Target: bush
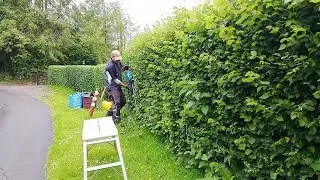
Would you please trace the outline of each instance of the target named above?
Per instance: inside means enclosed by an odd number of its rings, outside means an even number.
[[[177,11],[175,16],[153,30],[137,37],[126,52],[126,56],[134,70],[140,98],[136,107],[136,118],[165,141],[183,163],[188,167],[199,168],[209,176],[216,176],[218,171],[222,176],[229,169],[236,179],[278,179],[285,176],[291,179],[317,178],[320,174],[320,118],[319,113],[320,83],[320,23],[319,0],[286,1],[276,0],[240,0],[235,3],[224,0],[218,0],[211,4],[206,4],[191,11],[183,9]]]
[[[35,80],[39,85],[47,70],[49,65],[95,65],[104,62],[106,56],[105,52],[110,52],[112,47],[111,42],[105,40],[105,31],[102,26],[99,26],[104,20],[95,15],[82,11],[81,16],[76,15],[72,10],[72,24],[70,19],[65,21],[48,12],[41,9],[32,7],[28,1],[24,0],[14,1],[0,1],[0,73],[4,73],[9,74],[16,79],[23,80]],[[83,20],[87,17],[90,16],[90,20]]]
[[[49,66],[48,73],[48,80],[49,84],[62,86],[69,87],[76,91],[80,91],[83,92],[87,91],[91,92],[95,90],[97,88],[102,88],[105,86],[104,81],[104,71],[105,65],[101,64],[102,65],[92,66],[73,65],[63,66]]]

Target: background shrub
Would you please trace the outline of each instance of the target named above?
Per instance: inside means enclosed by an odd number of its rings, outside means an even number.
[[[106,65],[102,64],[101,65],[93,66],[74,65],[60,66],[49,66],[48,73],[48,80],[49,84],[69,87],[76,91],[80,91],[83,92],[87,91],[92,92],[97,88],[104,88],[105,85],[104,80],[104,70],[105,66]]]

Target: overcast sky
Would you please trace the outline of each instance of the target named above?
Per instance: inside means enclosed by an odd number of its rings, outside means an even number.
[[[138,23],[138,25],[142,28],[146,26],[144,25],[148,25],[150,26],[163,17],[169,16],[175,6],[190,8],[204,1],[205,0],[120,0],[121,3],[126,12],[128,13],[133,20],[133,21]]]

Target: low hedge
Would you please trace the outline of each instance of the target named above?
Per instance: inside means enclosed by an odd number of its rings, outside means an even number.
[[[105,64],[95,66],[79,65],[56,66],[50,66],[48,69],[48,83],[52,85],[57,85],[69,87],[76,91],[80,91],[82,92],[89,91],[93,91],[97,88],[102,88],[105,86],[104,81],[104,72]]]

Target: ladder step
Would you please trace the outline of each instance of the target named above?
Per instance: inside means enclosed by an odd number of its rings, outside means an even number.
[[[116,162],[116,163],[107,164],[98,166],[96,166],[88,168],[87,169],[88,173],[90,171],[95,171],[96,170],[108,168],[112,167],[121,166],[121,163],[120,162]]]
[[[87,142],[87,145],[96,144],[107,142],[117,141],[116,140],[116,138],[111,138],[102,140],[91,141]]]

